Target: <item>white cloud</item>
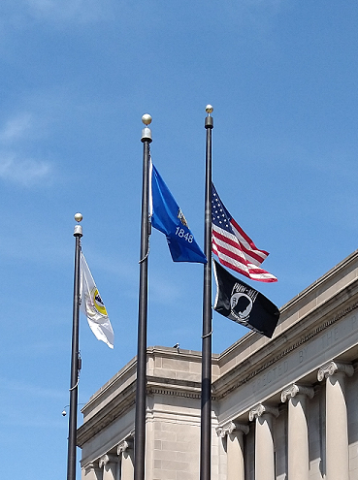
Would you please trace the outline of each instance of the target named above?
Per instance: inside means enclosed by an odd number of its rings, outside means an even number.
[[[110,0],[24,0],[25,3],[30,12],[33,16],[50,20],[50,19],[58,21],[73,21],[73,20],[85,23],[101,20],[107,17],[106,13],[107,7],[111,4]]]
[[[23,395],[35,397],[50,398],[62,400],[63,396],[63,392],[61,389],[57,389],[45,387],[39,384],[35,384],[11,379],[2,377],[0,379],[2,385],[8,393],[11,392]]]
[[[24,112],[7,119],[0,131],[0,180],[15,183],[25,187],[29,187],[50,182],[52,176],[53,166],[50,162],[34,158],[30,152],[31,148],[31,143],[45,130],[42,124],[40,128],[39,122],[34,115],[27,112]]]
[[[44,183],[49,181],[52,173],[52,165],[46,161],[36,160],[29,158],[20,158],[14,153],[0,153],[0,180],[8,181],[28,187]]]
[[[9,33],[13,28],[18,29],[26,28],[34,22],[46,22],[59,26],[70,23],[82,24],[86,25],[105,20],[111,20],[113,17],[113,10],[112,6],[117,4],[114,0],[0,0],[0,37]]]
[[[0,142],[5,143],[20,139],[26,137],[28,133],[30,133],[32,122],[32,117],[29,113],[24,113],[19,115],[14,118],[9,119],[6,123],[4,127],[0,132]]]

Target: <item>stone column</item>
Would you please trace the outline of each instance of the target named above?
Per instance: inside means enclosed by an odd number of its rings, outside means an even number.
[[[99,463],[100,468],[103,468],[103,480],[117,480],[116,471],[117,473],[118,465],[118,459],[117,455],[110,454],[106,454],[100,458]]]
[[[98,462],[94,463],[89,463],[86,467],[82,468],[82,474],[81,476],[82,480],[101,480],[102,478],[102,473],[100,468],[99,467]]]
[[[306,413],[306,397],[312,398],[314,394],[313,388],[292,384],[281,393],[281,400],[284,404],[288,399],[288,478],[291,480],[308,480],[309,470],[309,451],[308,428]]]
[[[345,398],[345,375],[352,376],[354,372],[353,366],[349,364],[345,364],[332,361],[319,369],[317,377],[320,382],[326,377],[326,476],[327,480],[349,480],[348,459],[348,433],[347,408]]]
[[[231,421],[219,428],[218,433],[222,438],[227,437],[227,480],[245,480],[244,448],[244,434],[246,434],[250,431],[248,426]]]
[[[274,451],[273,432],[273,417],[277,417],[279,413],[278,409],[259,404],[249,412],[249,420],[251,421],[256,420],[255,427],[255,480],[276,480],[275,469]]]
[[[117,446],[117,453],[121,458],[121,477],[120,475],[121,480],[134,480],[134,460],[133,455],[134,451],[133,446],[133,439],[127,439]]]

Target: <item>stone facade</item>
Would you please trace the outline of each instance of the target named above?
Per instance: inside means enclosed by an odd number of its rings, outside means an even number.
[[[212,480],[352,480],[358,478],[358,251],[351,255],[280,309],[280,321],[272,340],[250,332],[221,354],[213,356],[212,447]],[[146,479],[151,480],[197,480],[199,476],[201,356],[199,352],[161,347],[150,347],[147,358],[147,420]],[[136,363],[134,358],[93,396],[83,409],[83,424],[78,431],[78,444],[82,449],[82,480],[133,480],[133,453]]]

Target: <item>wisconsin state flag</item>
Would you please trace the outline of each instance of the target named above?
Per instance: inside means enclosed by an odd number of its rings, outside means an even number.
[[[167,241],[173,261],[180,262],[207,263],[207,259],[195,239],[180,208],[154,165],[151,162],[150,187],[150,213],[152,226],[166,235]]]

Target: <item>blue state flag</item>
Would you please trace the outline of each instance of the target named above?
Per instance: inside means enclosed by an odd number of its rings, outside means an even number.
[[[180,262],[207,263],[207,258],[200,248],[188,226],[185,218],[182,212],[168,188],[155,167],[151,163],[151,178],[150,185],[151,189],[150,202],[151,225],[155,228],[166,235],[169,248],[174,262]]]

